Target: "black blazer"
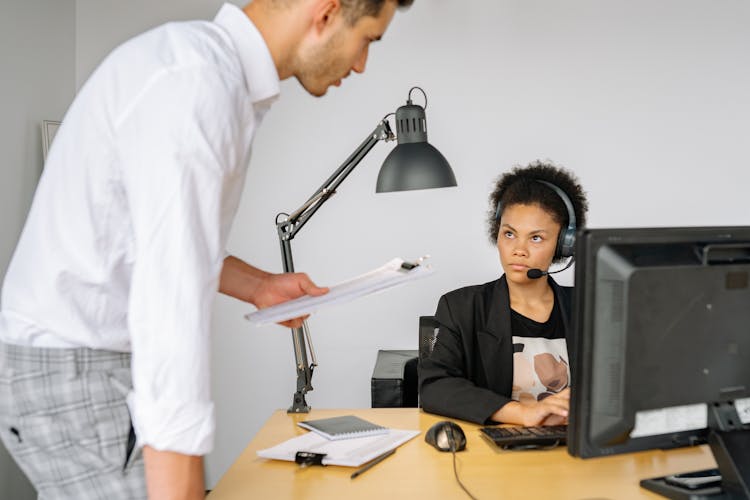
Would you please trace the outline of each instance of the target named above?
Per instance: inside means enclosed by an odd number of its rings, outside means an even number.
[[[435,316],[439,327],[436,342],[432,353],[419,364],[419,391],[422,406],[426,411],[485,425],[493,423],[490,417],[499,409],[511,400],[513,377],[513,351],[508,287],[504,274],[500,279],[481,285],[466,287],[445,294],[440,299]],[[560,306],[569,356],[573,353],[573,342],[570,319],[573,288],[558,286],[549,276],[548,281]],[[569,359],[571,367],[573,360]]]

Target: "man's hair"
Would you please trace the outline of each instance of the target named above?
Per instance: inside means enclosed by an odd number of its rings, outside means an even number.
[[[361,17],[366,16],[378,17],[386,1],[396,1],[398,8],[406,8],[412,5],[414,0],[340,0],[343,14],[346,20],[350,25],[354,25]],[[270,5],[282,8],[287,8],[293,5],[298,0],[270,0]]]
[[[349,23],[353,25],[363,16],[368,16],[377,17],[381,11],[385,2],[394,0],[340,0],[345,17]],[[396,0],[399,8],[405,8],[412,5],[413,0]]]
[[[550,214],[555,221],[561,225],[561,231],[568,226],[568,211],[561,197],[553,190],[544,184],[536,181],[542,180],[555,185],[567,195],[573,206],[576,219],[576,226],[580,228],[585,226],[588,207],[586,195],[574,174],[570,171],[552,164],[536,161],[524,167],[516,166],[513,170],[502,175],[497,179],[494,189],[489,199],[490,203],[487,220],[488,224],[488,236],[493,244],[497,242],[501,217],[504,210],[510,206],[518,204],[531,205],[537,205]],[[496,217],[499,202],[501,206],[500,217]]]

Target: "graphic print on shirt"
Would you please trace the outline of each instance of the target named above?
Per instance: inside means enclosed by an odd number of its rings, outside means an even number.
[[[512,399],[517,401],[532,400],[540,401],[545,398],[561,391],[569,386],[570,380],[570,373],[566,342],[565,338],[551,339],[536,337],[525,337],[513,336],[513,374]]]

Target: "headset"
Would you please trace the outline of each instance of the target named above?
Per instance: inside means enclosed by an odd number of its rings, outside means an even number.
[[[555,185],[547,181],[538,179],[533,179],[534,181],[545,185],[554,191],[565,204],[568,214],[568,223],[567,228],[561,229],[555,249],[554,259],[573,257],[575,249],[576,225],[576,220],[574,208],[570,199],[562,189]],[[501,203],[498,201],[495,218],[498,222],[500,220],[502,209]]]

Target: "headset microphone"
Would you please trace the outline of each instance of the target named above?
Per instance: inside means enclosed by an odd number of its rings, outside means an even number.
[[[566,266],[559,270],[550,272],[535,268],[529,269],[527,272],[527,277],[530,279],[538,279],[544,276],[561,272],[569,268],[573,263],[575,259],[571,258]]]
[[[549,274],[549,272],[543,271],[540,269],[532,268],[534,269],[529,269],[527,272],[527,277],[530,279],[537,279],[541,278],[541,277]]]

